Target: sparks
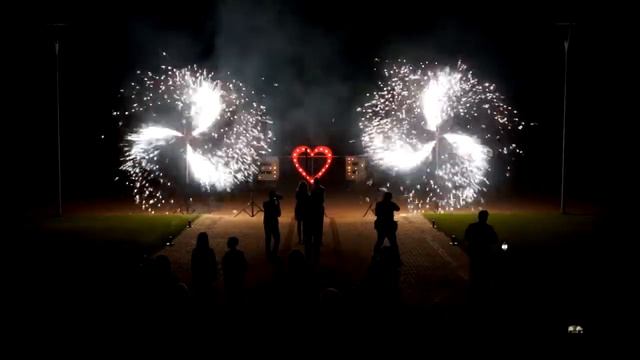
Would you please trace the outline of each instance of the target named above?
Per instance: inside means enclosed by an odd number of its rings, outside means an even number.
[[[366,153],[372,158],[374,164],[392,174],[402,175],[405,183],[401,190],[409,197],[411,207],[415,212],[434,205],[439,209],[450,210],[468,205],[480,197],[488,185],[487,174],[490,170],[490,160],[495,160],[498,153],[506,162],[515,154],[522,153],[515,144],[507,141],[510,130],[527,125],[515,116],[516,112],[502,102],[502,96],[495,91],[495,85],[478,81],[461,62],[454,69],[425,63],[414,66],[403,60],[384,69],[384,80],[380,82],[377,90],[368,95],[371,99],[358,109],[361,114],[362,143]]]
[[[188,185],[190,177],[196,180],[204,190],[230,190],[234,185],[248,180],[257,173],[259,157],[269,152],[269,145],[273,138],[269,126],[271,122],[266,114],[266,108],[250,98],[251,91],[238,81],[216,79],[213,74],[194,66],[181,69],[176,69],[170,66],[162,66],[159,74],[138,71],[138,77],[127,90],[120,92],[130,105],[120,111],[113,112],[128,133],[125,137],[122,169],[130,176],[134,198],[145,210],[152,212],[167,203],[172,204],[176,184],[180,184],[183,174],[178,170],[187,166],[186,179],[182,185]]]

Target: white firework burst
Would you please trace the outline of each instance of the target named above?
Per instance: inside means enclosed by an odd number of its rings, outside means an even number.
[[[206,190],[230,190],[234,185],[251,179],[258,171],[257,164],[260,156],[268,153],[272,135],[269,128],[271,123],[264,107],[251,98],[252,92],[237,80],[225,80],[195,66],[179,69],[162,65],[160,73],[138,72],[138,77],[127,90],[120,91],[129,104],[124,110],[112,113],[119,119],[119,126],[126,126],[128,133],[125,137],[122,169],[128,173],[135,200],[146,210],[153,212],[167,203],[173,203],[175,184],[184,179],[183,185],[189,185],[189,178],[193,178]]]
[[[479,82],[461,62],[454,68],[422,63],[416,66],[405,61],[389,64],[384,70],[384,80],[380,82],[377,90],[368,95],[371,99],[358,109],[361,114],[362,143],[365,151],[378,166],[395,175],[401,176],[405,179],[402,189],[409,197],[412,209],[416,211],[434,205],[441,209],[449,210],[470,204],[486,190],[490,160],[498,153],[508,160],[516,153],[523,153],[515,144],[509,143],[509,134],[516,129],[521,130],[525,124],[516,117],[517,112],[503,102],[503,98],[495,89],[495,85]]]

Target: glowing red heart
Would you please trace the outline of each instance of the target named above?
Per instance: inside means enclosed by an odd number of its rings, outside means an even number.
[[[311,184],[314,182],[314,178],[320,178],[324,174],[331,164],[333,155],[331,149],[326,146],[317,146],[312,150],[310,147],[302,145],[295,148],[292,153],[292,159],[297,171]],[[316,174],[310,175],[300,166],[299,161],[299,157],[306,155],[310,157],[322,157],[326,158],[326,161],[322,168]],[[322,154],[322,156],[315,155],[317,154]]]

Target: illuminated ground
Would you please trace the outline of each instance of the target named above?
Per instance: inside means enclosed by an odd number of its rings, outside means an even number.
[[[427,305],[432,304],[449,304],[462,302],[468,271],[467,257],[457,248],[452,247],[446,237],[432,228],[430,223],[420,215],[409,214],[404,211],[398,216],[399,224],[398,236],[402,259],[404,264],[400,272],[400,295],[403,303]],[[346,292],[357,288],[364,279],[369,266],[375,237],[372,215],[362,216],[367,207],[367,203],[360,203],[356,197],[328,197],[326,206],[327,216],[324,225],[325,242],[322,249],[318,273],[326,277],[326,284]],[[210,215],[203,215],[195,222],[194,227],[183,232],[172,247],[165,248],[161,253],[169,256],[179,277],[186,283],[190,283],[189,262],[197,233],[204,231],[208,233],[218,259],[224,254],[226,238],[232,235],[239,237],[242,250],[246,253],[250,266],[247,285],[251,289],[260,289],[271,278],[271,266],[265,261],[262,222],[262,213],[253,219],[243,213],[234,218],[231,203]],[[303,249],[298,243],[293,216],[293,202],[284,201],[281,222],[282,242],[280,254],[283,258],[293,249]]]
[[[194,199],[194,207],[200,215],[193,228],[184,230],[172,245],[161,249],[136,245],[134,237],[119,240],[116,247],[108,239],[119,233],[105,228],[84,232],[86,239],[52,238],[46,234],[37,234],[30,244],[37,246],[37,259],[31,259],[32,251],[17,252],[20,262],[38,264],[25,270],[26,283],[37,281],[41,286],[36,291],[57,294],[49,305],[75,307],[102,302],[111,306],[118,304],[128,310],[143,311],[130,300],[140,287],[137,277],[143,255],[164,254],[170,258],[175,272],[184,283],[190,284],[190,257],[198,231],[207,231],[219,262],[224,254],[226,238],[233,235],[240,238],[240,247],[246,254],[249,262],[247,310],[260,309],[264,299],[268,299],[274,267],[265,260],[261,212],[253,219],[243,213],[234,217],[247,203],[250,194],[238,192],[219,197],[214,201]],[[537,236],[528,236],[525,247],[522,239],[509,239],[511,244],[502,268],[502,289],[494,306],[507,307],[503,315],[513,324],[533,323],[560,334],[566,333],[566,325],[572,322],[585,323],[592,308],[606,292],[597,290],[602,284],[594,284],[593,279],[597,277],[595,264],[611,257],[599,255],[610,248],[598,246],[603,243],[591,234],[580,232],[576,238],[564,236],[551,239],[539,231]],[[417,305],[422,308],[432,305],[446,305],[426,314],[453,314],[463,318],[470,305],[467,290],[468,258],[458,247],[451,246],[446,235],[432,228],[431,223],[420,214],[407,214],[405,201],[399,197],[398,202],[403,210],[398,214],[400,251],[404,263],[399,272],[399,296],[402,304]],[[375,234],[372,214],[362,217],[369,204],[355,192],[333,190],[329,188],[326,203],[325,240],[314,282],[320,289],[332,286],[348,296],[350,303],[358,308],[366,305],[370,293],[362,290],[367,277]],[[549,213],[549,206],[501,207],[494,203],[488,206],[501,236],[512,237],[516,234],[536,234],[532,229],[557,229],[563,223],[553,226],[548,219],[575,219],[575,215],[564,217]],[[127,234],[145,234],[145,230],[165,216],[143,214],[128,202],[108,201],[80,205],[68,213],[82,213],[89,217],[122,218],[130,220],[127,226],[140,228]],[[292,249],[299,248],[292,218],[294,205],[290,193],[285,193],[281,223],[282,243],[280,255],[286,266],[286,257]],[[475,216],[468,214],[438,215],[440,227],[447,232],[459,234]],[[220,305],[224,300],[221,278],[216,284],[220,295],[210,302],[211,309],[223,309]],[[508,221],[524,209],[528,217],[515,221]],[[260,204],[264,198],[264,191],[258,191],[255,200]],[[78,224],[86,230],[88,224]],[[112,221],[109,226],[120,226]],[[123,240],[133,242],[127,246]]]

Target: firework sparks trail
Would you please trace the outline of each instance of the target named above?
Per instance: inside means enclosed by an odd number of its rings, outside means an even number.
[[[371,98],[361,107],[357,109],[361,114],[362,143],[366,153],[371,157],[373,163],[392,174],[402,176],[405,181],[401,189],[408,196],[412,210],[417,211],[434,205],[441,210],[450,210],[472,204],[485,191],[488,184],[487,173],[491,170],[490,161],[499,160],[509,161],[522,152],[515,144],[509,142],[509,135],[525,126],[524,122],[517,118],[517,112],[502,102],[503,98],[495,89],[495,85],[479,82],[461,61],[454,69],[422,63],[415,66],[402,60],[384,68],[384,80],[379,82],[377,90],[367,96]]]
[[[127,184],[132,186],[135,200],[147,211],[154,212],[167,203],[173,203],[174,184],[181,178],[176,169],[187,166],[187,186],[189,174],[206,190],[230,190],[234,185],[251,179],[258,171],[257,165],[259,157],[269,152],[269,144],[274,139],[269,128],[271,123],[264,107],[251,99],[252,92],[238,81],[215,79],[213,74],[194,66],[180,69],[162,65],[160,73],[138,72],[138,76],[128,89],[121,90],[121,95],[129,100],[124,110],[112,113],[119,119],[119,125],[127,128],[128,133],[125,137],[122,169],[130,176]]]

